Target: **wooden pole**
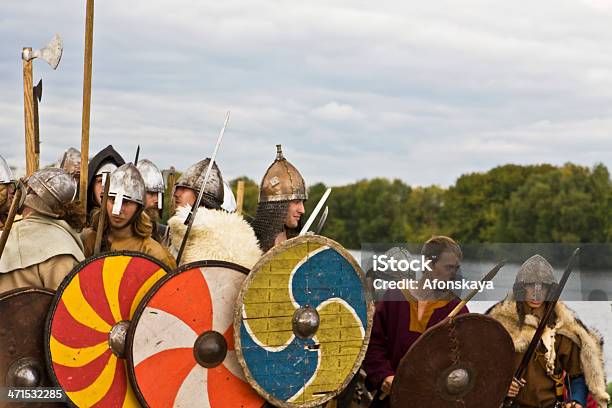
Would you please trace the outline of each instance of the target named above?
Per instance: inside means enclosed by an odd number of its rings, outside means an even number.
[[[167,192],[168,194],[172,194],[176,180],[176,171],[174,167],[172,166],[168,174],[167,183]]]
[[[176,209],[173,196],[174,191],[174,187],[176,180],[176,171],[174,167],[175,166],[171,166],[167,178],[166,185],[166,189],[164,197],[164,200],[167,200],[168,206],[164,205],[164,211],[166,214],[166,219],[170,218],[174,214]]]
[[[243,209],[244,195],[244,181],[240,179],[237,183],[237,196],[236,198],[237,202],[236,211],[238,214],[242,214]]]
[[[110,184],[110,173],[105,173],[105,182],[101,204],[100,213],[97,227],[96,236],[93,255],[99,254],[101,247],[102,239],[106,221],[108,196]]]
[[[2,232],[0,236],[0,257],[1,257],[10,233],[11,228],[17,212],[18,208],[17,208],[22,196],[23,190],[22,186],[17,185],[9,211],[7,218],[6,223],[3,228]]]
[[[80,199],[85,210],[87,209],[87,191],[88,169],[89,143],[90,116],[91,98],[92,64],[93,38],[94,1],[94,0],[87,0],[86,9],[85,39],[84,60],[83,95],[82,124],[81,149],[80,189]]]
[[[35,134],[33,108],[33,75],[32,60],[25,60],[24,58],[23,63],[24,99],[24,112],[25,134],[26,173],[26,177],[29,177],[36,169]],[[24,54],[28,54],[31,53],[32,49],[26,46],[23,50]]]

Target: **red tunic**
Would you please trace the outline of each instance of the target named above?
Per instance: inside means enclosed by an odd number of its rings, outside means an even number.
[[[385,294],[382,302],[377,302],[369,346],[362,366],[367,373],[366,384],[369,390],[378,390],[385,378],[394,375],[401,359],[412,345],[426,329],[443,320],[460,301],[459,299],[434,301],[428,307],[423,315],[422,320],[418,321],[417,301],[407,291],[395,290],[389,290]],[[467,307],[463,307],[458,314],[468,313]]]

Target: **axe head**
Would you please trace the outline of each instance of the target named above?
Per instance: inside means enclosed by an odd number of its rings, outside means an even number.
[[[37,85],[33,88],[33,92],[34,96],[38,99],[39,103],[41,101],[43,88],[42,83],[42,79],[40,79]]]
[[[47,46],[39,50],[33,51],[28,53],[24,52],[22,55],[23,59],[30,60],[36,58],[40,58],[44,60],[54,69],[56,69],[60,61],[63,51],[63,43],[62,38],[56,33]]]

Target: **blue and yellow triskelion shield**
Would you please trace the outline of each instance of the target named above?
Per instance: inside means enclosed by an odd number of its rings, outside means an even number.
[[[288,240],[266,253],[254,267],[242,286],[238,301],[234,324],[235,345],[239,361],[251,386],[270,402],[279,407],[310,407],[322,404],[340,393],[348,383],[361,364],[370,336],[373,312],[373,305],[366,287],[364,274],[352,256],[339,244],[322,236],[308,235]],[[303,327],[294,323],[294,318],[308,320],[310,334],[305,335]]]

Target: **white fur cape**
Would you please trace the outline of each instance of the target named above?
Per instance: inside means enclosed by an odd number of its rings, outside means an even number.
[[[586,383],[592,395],[600,408],[605,408],[610,398],[606,391],[603,351],[603,340],[595,331],[589,330],[563,302],[559,301],[554,308],[557,315],[557,323],[553,329],[547,329],[549,336],[543,336],[544,343],[552,339],[554,345],[554,332],[568,338],[580,348],[580,361]],[[519,328],[515,301],[505,300],[492,307],[487,313],[501,323],[512,337],[516,352],[522,352],[526,351],[539,323],[539,319],[530,314],[526,314],[523,326]],[[553,348],[553,354],[555,348],[549,345],[549,350]],[[550,357],[555,359],[554,354]]]
[[[198,211],[180,264],[203,260],[220,260],[235,263],[250,269],[258,261],[262,254],[254,231],[241,215],[220,210],[212,210],[201,207]],[[168,224],[170,231],[170,250],[175,256],[178,252],[187,227],[183,224],[190,211],[190,207],[179,207],[176,215],[169,219]]]

